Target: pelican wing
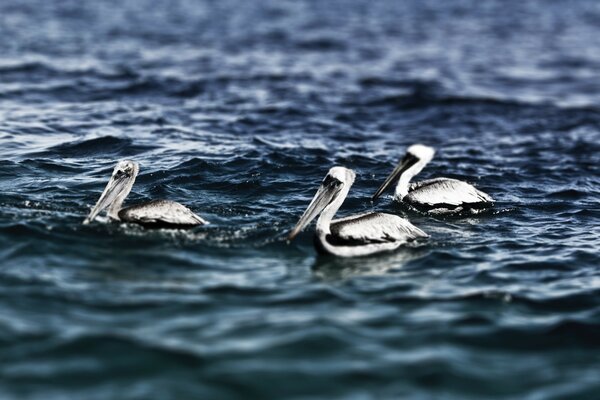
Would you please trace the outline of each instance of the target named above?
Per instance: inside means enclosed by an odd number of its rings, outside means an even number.
[[[332,221],[330,228],[332,237],[341,244],[348,245],[361,245],[375,243],[404,242],[410,241],[415,239],[428,237],[428,235],[405,219],[395,215],[382,213],[368,213],[363,215],[352,216]]]
[[[119,211],[119,217],[122,221],[135,223],[150,226],[193,226],[207,224],[206,221],[181,204],[176,202],[165,200],[157,200],[125,208]]]
[[[446,178],[436,178],[411,184],[408,195],[403,200],[411,203],[424,204],[433,206],[442,204],[457,207],[466,204],[493,202],[492,198],[484,192],[478,190],[473,186],[465,182],[454,179]]]

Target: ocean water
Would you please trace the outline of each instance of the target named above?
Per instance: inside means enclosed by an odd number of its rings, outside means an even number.
[[[93,0],[79,1],[3,0],[0,4],[0,399],[369,399],[373,398],[514,399],[599,399],[600,384],[600,3],[595,1],[289,1]],[[432,236],[424,245],[384,255],[347,260],[317,256],[312,244],[312,227],[288,245],[284,239],[312,197],[327,170],[338,164],[354,169],[358,177],[339,215],[375,210],[403,215]],[[435,145],[438,154],[419,178],[445,176],[468,180],[498,200],[492,211],[471,218],[433,218],[393,205],[390,192],[374,205],[369,198],[412,143]],[[136,159],[142,168],[127,204],[158,198],[181,201],[212,224],[189,231],[150,230],[103,222],[80,224],[102,191],[117,160]]]

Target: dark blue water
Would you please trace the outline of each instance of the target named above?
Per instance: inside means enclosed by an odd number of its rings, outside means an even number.
[[[166,1],[67,1],[3,0],[0,4],[0,399],[18,399],[415,398],[598,399],[600,390],[600,3],[593,1],[452,1]],[[425,246],[352,261],[316,257],[310,231],[288,246],[283,239],[307,205],[328,168],[339,164],[356,170],[357,180],[340,215],[374,209],[404,215],[432,236]],[[420,177],[446,176],[469,180],[498,200],[494,211],[474,218],[434,219],[393,206],[389,195],[373,206],[369,198],[411,143],[435,145],[439,152]],[[213,224],[190,231],[151,231],[108,223],[80,224],[105,185],[117,159],[138,160],[142,169],[128,203],[163,197],[183,202]]]

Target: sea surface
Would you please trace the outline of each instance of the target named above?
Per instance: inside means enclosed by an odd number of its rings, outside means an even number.
[[[1,0],[0,5],[0,399],[596,399],[600,396],[600,1],[345,1]],[[421,245],[374,257],[339,259],[317,256],[312,244],[312,226],[289,245],[285,239],[331,166],[354,168],[358,177],[339,215],[375,210],[403,215],[432,236]],[[432,218],[392,204],[391,190],[374,205],[369,198],[413,143],[433,145],[438,153],[418,178],[445,176],[469,181],[498,200],[493,209],[475,217]],[[163,197],[184,203],[212,224],[188,231],[152,230],[100,221],[83,227],[82,221],[103,190],[117,159],[137,160],[142,168],[127,204]]]

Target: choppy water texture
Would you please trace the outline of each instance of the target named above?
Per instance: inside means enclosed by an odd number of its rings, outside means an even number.
[[[0,12],[0,399],[296,398],[597,399],[600,392],[600,206],[600,2],[388,1],[42,1],[2,0]],[[392,254],[353,260],[316,258],[310,231],[288,246],[283,238],[302,212],[329,167],[340,164],[357,170],[357,179],[341,215],[374,209],[402,214],[433,236],[426,245]],[[450,176],[470,181],[499,200],[494,212],[468,219],[434,219],[394,207],[389,194],[373,206],[368,199],[410,143],[433,144],[439,152],[420,177]],[[213,224],[190,232],[152,231],[106,223],[80,224],[101,192],[117,159],[139,160],[142,169],[129,202],[165,197],[185,203]]]

